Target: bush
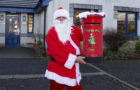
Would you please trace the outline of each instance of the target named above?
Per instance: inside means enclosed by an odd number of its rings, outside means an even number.
[[[138,41],[137,43],[136,41],[135,48],[137,53],[140,53],[140,41]]]
[[[116,54],[116,52],[112,52],[111,50],[103,50],[103,56],[112,56]]]
[[[103,39],[105,43],[107,46],[107,48],[113,52],[117,52],[120,47],[130,39],[126,36],[122,34],[118,33],[117,33],[115,29],[109,29],[105,30],[106,32],[104,34]]]

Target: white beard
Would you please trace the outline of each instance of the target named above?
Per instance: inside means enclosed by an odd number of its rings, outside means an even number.
[[[54,21],[55,27],[55,29],[58,35],[59,40],[64,44],[65,42],[66,44],[66,41],[70,39],[71,29],[72,29],[71,25],[72,25],[68,20],[60,21],[56,20]]]

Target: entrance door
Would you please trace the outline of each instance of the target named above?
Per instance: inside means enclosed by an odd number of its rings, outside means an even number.
[[[5,45],[8,46],[15,47],[16,46],[20,46],[20,15],[7,15],[6,24],[6,36],[5,34],[6,38],[6,41]]]

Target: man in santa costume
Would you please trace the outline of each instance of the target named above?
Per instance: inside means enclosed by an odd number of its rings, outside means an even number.
[[[50,58],[51,58],[49,62],[48,67],[46,71],[45,76],[46,77],[49,79],[50,79],[50,90],[63,90],[64,86],[65,88],[66,86],[67,90],[82,90],[82,87],[80,83],[81,78],[80,67],[79,63],[83,64],[87,64],[86,63],[84,60],[85,57],[81,56],[78,56],[81,54],[80,41],[82,41],[82,34],[80,29],[73,25],[72,24],[70,21],[69,12],[64,9],[61,6],[54,14],[54,26],[50,28],[46,36],[47,49],[47,53]]]

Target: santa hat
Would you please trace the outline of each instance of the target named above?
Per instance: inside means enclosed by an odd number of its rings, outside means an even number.
[[[57,17],[61,17],[62,16],[67,18],[67,19],[71,18],[69,16],[69,12],[61,7],[59,8],[57,8],[59,9],[55,11],[54,16],[54,21]]]

